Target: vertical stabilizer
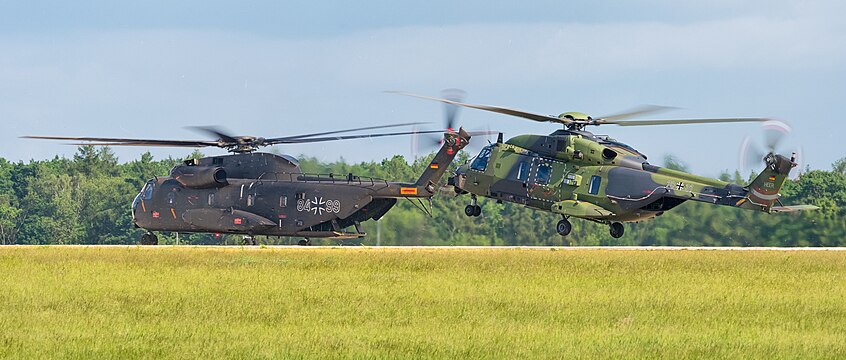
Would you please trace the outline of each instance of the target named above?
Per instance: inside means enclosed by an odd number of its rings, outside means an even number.
[[[448,132],[444,134],[444,141],[439,151],[429,164],[421,176],[414,185],[421,187],[434,187],[443,175],[458,153],[462,149],[469,143],[470,135],[462,128],[455,132]]]
[[[747,197],[737,204],[738,207],[760,210],[770,212],[776,202],[781,197],[779,193],[790,171],[796,165],[793,161],[781,155],[770,153],[764,159],[767,165],[765,169],[747,186],[748,192]]]

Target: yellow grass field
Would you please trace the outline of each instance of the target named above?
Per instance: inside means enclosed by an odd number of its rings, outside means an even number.
[[[482,249],[281,248],[101,247],[0,247],[0,358],[557,358],[846,358],[846,252],[818,251],[657,251]]]

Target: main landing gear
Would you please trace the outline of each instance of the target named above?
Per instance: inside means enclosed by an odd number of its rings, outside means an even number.
[[[249,235],[245,235],[242,239],[242,245],[246,245],[253,246],[258,245],[258,242],[255,236]]]
[[[558,234],[562,236],[566,236],[570,234],[572,230],[572,225],[567,218],[563,218],[563,219],[559,221],[556,225],[556,230]]]
[[[140,243],[142,245],[158,245],[158,239],[156,235],[151,232],[147,232],[141,236]]]
[[[471,197],[471,204],[466,206],[464,211],[466,216],[471,217],[477,217],[481,215],[482,211],[481,207],[477,203],[477,198],[474,194]]]
[[[562,236],[566,236],[570,234],[572,230],[572,225],[566,217],[565,217],[556,224],[556,232]],[[610,231],[610,235],[614,238],[619,238],[623,236],[625,229],[623,224],[619,222],[614,222],[609,224]]]
[[[312,244],[308,238],[304,238],[306,239],[299,240],[298,243],[299,246],[309,246]]]
[[[614,238],[619,238],[623,236],[625,228],[624,227],[622,223],[618,222],[615,222],[610,224],[610,235]]]

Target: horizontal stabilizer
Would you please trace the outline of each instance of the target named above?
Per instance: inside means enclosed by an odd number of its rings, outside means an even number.
[[[364,233],[353,232],[335,231],[298,231],[295,235],[310,238],[325,238],[344,239],[361,238],[367,235]]]
[[[807,211],[818,210],[819,208],[818,206],[810,205],[793,205],[789,206],[776,206],[771,208],[771,211],[780,213],[783,212],[792,212]]]

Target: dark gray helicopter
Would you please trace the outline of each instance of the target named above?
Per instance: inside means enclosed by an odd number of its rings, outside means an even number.
[[[147,245],[159,244],[154,231],[243,234],[247,243],[256,245],[255,235],[304,237],[298,244],[308,246],[310,238],[356,238],[365,236],[360,227],[361,222],[371,219],[378,220],[402,198],[417,200],[422,208],[422,199],[431,198],[437,190],[438,182],[458,152],[469,143],[470,134],[461,129],[456,132],[449,130],[381,133],[357,135],[334,135],[342,133],[415,124],[395,124],[274,138],[228,135],[215,128],[195,128],[220,138],[215,141],[128,139],[81,137],[27,136],[23,138],[80,141],[77,145],[118,146],[219,147],[229,150],[233,154],[188,160],[172,169],[169,176],[153,178],[147,182],[132,203],[133,224],[148,231],[141,237],[141,243]],[[416,182],[393,182],[350,174],[303,174],[295,157],[256,152],[259,147],[281,144],[294,144],[442,132],[444,137],[441,148]],[[352,226],[354,231],[345,230]]]

